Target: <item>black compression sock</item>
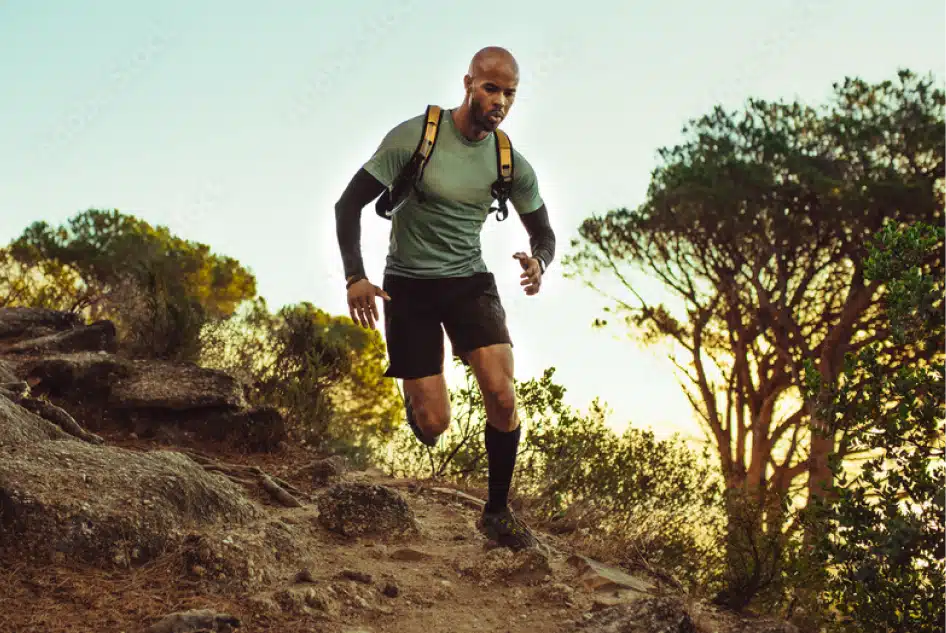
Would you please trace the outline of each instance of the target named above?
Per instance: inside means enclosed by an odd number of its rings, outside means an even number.
[[[484,511],[491,513],[498,512],[506,508],[517,454],[518,445],[521,433],[521,423],[514,431],[506,432],[500,431],[486,423],[485,444],[488,461],[488,485],[489,497]]]

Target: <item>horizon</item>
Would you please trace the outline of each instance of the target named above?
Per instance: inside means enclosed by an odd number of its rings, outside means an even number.
[[[502,128],[535,168],[557,239],[556,255],[538,296],[526,297],[518,286],[519,267],[511,253],[529,249],[527,234],[512,209],[506,222],[487,221],[482,236],[484,259],[497,278],[515,347],[517,380],[529,380],[551,365],[570,405],[585,411],[596,396],[612,410],[611,428],[651,428],[659,438],[677,432],[702,442],[703,434],[667,360],[657,350],[642,350],[620,330],[593,331],[591,324],[609,301],[562,275],[561,263],[582,219],[617,207],[634,207],[644,200],[659,148],[679,143],[686,123],[719,105],[738,110],[748,98],[826,103],[833,83],[854,76],[873,82],[894,78],[900,67],[944,81],[944,5],[930,1],[909,3],[910,11],[838,1],[829,7],[784,1],[729,14],[690,2],[684,19],[670,7],[636,8],[600,1],[615,14],[607,18],[590,7],[579,15],[533,2],[508,9],[501,23],[483,21],[474,8],[456,4],[452,15],[419,0],[371,1],[336,9],[284,3],[279,11],[210,3],[195,8],[178,1],[145,8],[104,1],[79,9],[61,2],[56,11],[16,2],[0,4],[0,30],[9,54],[0,59],[0,80],[16,88],[5,101],[0,166],[8,176],[0,185],[0,237],[5,245],[37,219],[57,226],[87,208],[115,208],[236,259],[253,272],[270,309],[307,300],[328,313],[348,316],[334,223],[333,203],[391,126],[422,112],[429,102],[453,108],[462,96],[462,78],[472,53],[489,43],[508,47],[522,70],[518,98]],[[389,227],[368,205],[362,213],[362,251],[370,280],[380,285]],[[446,369],[452,387],[460,384],[447,345]],[[648,297],[662,294],[657,283],[640,281]],[[405,37],[406,28],[421,30],[427,37]]]

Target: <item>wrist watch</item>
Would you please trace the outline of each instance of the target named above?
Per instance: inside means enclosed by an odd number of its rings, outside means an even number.
[[[539,262],[540,270],[543,276],[546,270],[546,265],[544,261],[541,257],[535,256],[534,258]]]

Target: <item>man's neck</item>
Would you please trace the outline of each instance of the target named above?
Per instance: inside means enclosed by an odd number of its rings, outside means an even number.
[[[472,141],[480,141],[488,136],[488,132],[474,125],[470,110],[469,105],[465,103],[452,110],[453,122],[460,133],[466,138]]]

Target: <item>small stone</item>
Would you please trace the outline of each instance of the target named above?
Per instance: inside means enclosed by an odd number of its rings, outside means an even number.
[[[344,569],[339,573],[339,577],[351,580],[365,584],[372,584],[373,580],[372,576],[370,574],[350,569]]]
[[[650,583],[642,579],[628,574],[616,568],[608,566],[589,558],[578,555],[572,555],[567,562],[571,565],[581,574],[580,581],[585,588],[592,591],[608,591],[629,589],[642,593],[646,593],[654,589]]]
[[[392,582],[387,582],[382,591],[383,595],[390,598],[397,598],[400,594],[400,589],[396,584]]]
[[[390,554],[390,558],[395,560],[416,562],[420,561],[429,560],[433,558],[431,554],[415,548],[408,547],[398,549]]]
[[[316,582],[310,568],[307,567],[297,573],[294,579],[294,582],[299,583],[314,583]]]

